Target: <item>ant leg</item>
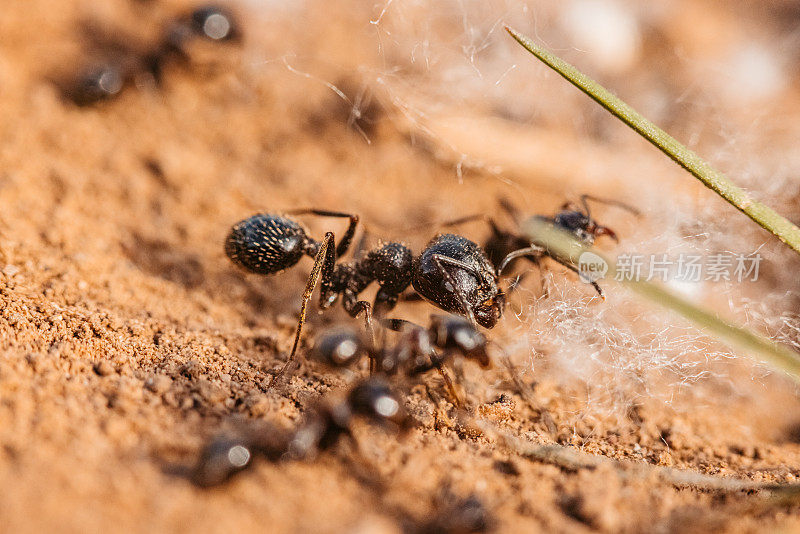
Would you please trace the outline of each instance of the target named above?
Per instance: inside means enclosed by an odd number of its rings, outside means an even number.
[[[477,323],[472,308],[469,304],[463,292],[459,289],[452,276],[444,266],[446,264],[462,269],[474,275],[478,280],[482,280],[480,276],[472,267],[454,259],[436,254],[431,257],[434,263],[445,281],[451,285],[455,294],[461,305],[465,315],[473,327],[477,328]]]
[[[475,221],[482,221],[489,225],[493,232],[499,233],[500,231],[493,218],[485,214],[472,214],[458,218],[441,222],[427,223],[414,226],[406,227],[406,229],[412,231],[416,230],[427,229],[433,226],[440,228],[446,228],[456,226]]]
[[[385,328],[389,330],[397,332],[401,332],[407,329],[423,329],[423,327],[417,324],[410,321],[404,319],[394,318],[381,319],[381,325]]]
[[[448,390],[453,399],[455,405],[458,409],[463,405],[454,384],[449,375],[447,374],[446,369],[443,364],[439,363],[435,367],[443,379]]]
[[[436,226],[444,227],[455,226],[478,220],[488,223],[493,220],[490,217],[484,214],[473,214],[440,223]]]
[[[356,317],[363,312],[365,321],[365,328],[370,338],[370,342],[372,346],[375,346],[375,334],[373,324],[373,320],[372,307],[370,303],[366,301],[357,301],[349,305],[345,301],[345,309],[352,317]]]
[[[430,364],[419,365],[408,371],[408,376],[415,376],[426,372],[434,368],[438,371],[445,383],[446,388],[451,396],[456,407],[461,407],[462,403],[459,395],[452,380],[449,375],[444,364],[450,357],[451,355],[446,352],[438,356],[432,348],[430,349]],[[393,318],[381,320],[381,324],[388,329],[399,332],[415,329],[424,330],[423,327],[412,322],[402,319]],[[422,346],[417,346],[417,350],[423,351]]]
[[[344,256],[351,244],[359,221],[359,215],[333,211],[314,209],[298,209],[287,212],[287,214],[296,215],[310,214],[325,217],[348,218],[350,219],[348,227],[345,233],[336,247],[336,257]]]
[[[294,362],[295,357],[301,336],[303,326],[306,320],[307,310],[308,304],[319,279],[321,275],[324,281],[331,276],[336,259],[335,252],[333,248],[334,236],[333,232],[327,232],[316,255],[313,267],[310,274],[303,294],[300,315],[291,352],[287,361],[279,372],[272,380],[269,384],[277,383],[283,376]]]
[[[501,209],[514,221],[515,225],[519,226],[523,218],[518,208],[509,199],[505,197],[498,198],[498,203]]]
[[[586,194],[582,194],[580,198],[588,217],[590,214],[588,204],[589,200],[600,203],[621,208],[637,216],[641,215],[640,210],[628,204],[612,199],[607,199]]]
[[[556,257],[552,255],[547,255],[552,259],[565,267],[578,274],[579,278],[585,282],[591,284],[595,289],[600,297],[605,301],[605,296],[600,286],[594,281],[588,278],[576,267],[570,263],[566,261]]]

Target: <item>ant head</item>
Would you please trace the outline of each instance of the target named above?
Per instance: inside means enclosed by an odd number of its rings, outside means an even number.
[[[414,289],[424,298],[444,311],[467,315],[471,312],[477,323],[486,328],[493,328],[503,313],[505,297],[498,285],[498,275],[494,265],[480,246],[465,237],[453,234],[440,234],[430,241],[424,251],[414,260],[412,282]]]
[[[466,357],[474,360],[483,367],[490,367],[491,361],[486,350],[487,342],[486,337],[464,318],[452,315],[444,316],[432,316],[431,327],[434,337],[434,343],[439,347],[445,349],[456,349]]]
[[[352,388],[348,396],[350,407],[354,414],[363,416],[377,423],[402,429],[408,428],[410,420],[399,397],[382,378],[372,377],[362,381]]]
[[[309,355],[312,359],[333,367],[348,367],[358,361],[363,353],[364,347],[360,336],[353,331],[348,329],[339,329],[329,332],[318,339]]]

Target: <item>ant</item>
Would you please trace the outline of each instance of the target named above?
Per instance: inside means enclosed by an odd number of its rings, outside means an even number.
[[[443,378],[455,402],[461,404],[452,382],[444,369],[444,364],[457,354],[475,361],[483,368],[491,367],[491,361],[487,352],[488,341],[484,335],[466,319],[456,316],[432,315],[428,328],[400,319],[387,319],[381,322],[387,329],[402,332],[397,344],[377,346],[372,339],[368,339],[351,329],[335,329],[321,336],[310,353],[310,358],[332,367],[352,367],[366,355],[370,361],[370,368],[382,374],[393,375],[402,372],[410,378],[436,368]]]
[[[401,294],[411,285],[416,294],[444,311],[465,316],[471,324],[493,328],[502,315],[506,296],[499,286],[500,273],[480,246],[466,238],[455,234],[440,234],[433,238],[417,257],[405,244],[394,242],[385,243],[349,262],[338,263],[338,259],[349,250],[359,220],[357,215],[316,209],[301,209],[284,215],[258,214],[243,220],[233,226],[225,242],[225,254],[236,264],[254,273],[267,275],[280,272],[297,264],[305,254],[315,259],[303,293],[300,315],[291,352],[285,365],[272,380],[280,378],[294,361],[312,293],[321,277],[320,308],[327,309],[341,296],[343,307],[354,318],[363,312],[368,333],[374,339],[372,315],[382,316],[395,307]],[[310,237],[301,225],[289,216],[306,214],[349,219],[349,227],[337,245],[333,232],[327,232],[321,242]],[[372,305],[357,297],[373,282],[378,282],[379,289]]]
[[[208,6],[199,8],[184,16],[180,17],[169,25],[161,42],[151,49],[136,51],[116,42],[106,42],[105,46],[110,52],[111,58],[89,67],[75,77],[63,90],[64,95],[79,106],[86,106],[117,97],[128,84],[137,82],[142,76],[149,78],[157,84],[161,82],[163,67],[165,63],[174,58],[185,60],[189,58],[185,48],[192,38],[198,37],[215,42],[238,40],[240,36],[240,30],[232,13],[222,7],[214,6]]]
[[[260,457],[272,462],[287,460],[301,460],[312,457],[333,447],[343,438],[354,439],[351,428],[355,418],[362,418],[371,423],[396,432],[405,433],[412,427],[412,420],[405,410],[399,396],[380,377],[371,377],[354,384],[343,399],[325,401],[311,410],[305,419],[296,429],[289,431],[270,426],[247,429],[234,436],[224,436],[211,440],[205,447],[191,475],[193,482],[199,486],[208,487],[223,483],[250,465],[255,457]]]
[[[591,284],[601,298],[605,298],[604,293],[596,281],[586,278],[577,267],[549,250],[544,243],[538,243],[523,235],[520,229],[524,224],[523,217],[515,206],[505,199],[500,199],[500,206],[514,222],[515,229],[508,231],[500,228],[492,218],[482,214],[472,215],[444,223],[445,226],[453,226],[476,220],[483,220],[489,224],[492,233],[485,243],[484,248],[490,261],[499,266],[497,271],[501,272],[508,268],[519,258],[525,258],[539,268],[541,259],[548,257],[574,272],[584,281]],[[535,215],[526,219],[546,223],[569,233],[583,245],[592,246],[598,237],[607,236],[618,242],[617,234],[611,229],[598,223],[592,216],[588,202],[592,201],[621,208],[637,216],[641,213],[635,208],[618,201],[600,198],[585,194],[580,197],[581,205],[570,202],[563,204],[559,212],[552,216]]]

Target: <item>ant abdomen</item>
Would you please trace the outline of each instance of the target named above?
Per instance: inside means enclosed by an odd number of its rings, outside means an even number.
[[[233,40],[237,38],[239,34],[235,19],[231,13],[219,6],[212,5],[199,8],[192,12],[191,17],[192,26],[195,33],[208,39],[214,41],[220,41]]]
[[[107,63],[90,69],[80,74],[77,80],[65,88],[64,92],[76,105],[83,106],[94,104],[102,100],[113,98],[119,94],[125,83],[126,74],[121,66],[114,63]]]
[[[298,263],[304,254],[309,253],[310,241],[303,227],[295,221],[282,216],[267,214],[258,214],[241,221],[232,228],[225,242],[225,253],[233,262],[250,271],[259,274],[273,274],[293,266]]]
[[[324,335],[318,339],[310,354],[311,359],[316,360],[324,364],[334,367],[349,367],[358,361],[363,354],[364,350],[362,339],[354,331],[347,329],[336,329]]]
[[[400,398],[383,378],[372,377],[357,384],[351,390],[348,396],[349,407],[354,414],[360,415],[370,420],[374,423],[386,426],[393,426],[400,430],[407,430],[411,425],[411,421],[404,407]]]

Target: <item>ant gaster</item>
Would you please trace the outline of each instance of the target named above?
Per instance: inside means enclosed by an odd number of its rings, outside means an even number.
[[[403,433],[411,429],[412,421],[405,410],[399,396],[380,377],[371,377],[355,384],[343,399],[325,400],[311,410],[304,420],[295,430],[287,431],[270,425],[241,430],[237,435],[216,437],[206,445],[192,473],[192,480],[199,486],[207,487],[222,483],[249,466],[255,458],[262,458],[272,462],[287,460],[303,460],[330,449],[343,438],[353,438],[351,430],[354,419],[359,418],[392,431]]]
[[[500,207],[514,220],[515,228],[510,231],[502,229],[493,219],[484,215],[472,215],[445,223],[449,226],[456,225],[475,220],[485,220],[489,225],[492,233],[485,243],[484,248],[489,259],[499,266],[498,270],[503,271],[520,258],[525,258],[539,267],[541,258],[548,257],[579,275],[582,279],[591,284],[600,296],[604,298],[603,291],[595,281],[585,278],[576,266],[553,253],[542,243],[533,242],[521,233],[520,229],[524,224],[523,218],[517,209],[508,201],[500,200]],[[593,245],[597,237],[606,236],[618,242],[618,237],[613,230],[600,224],[592,217],[588,201],[593,201],[622,208],[636,215],[640,213],[637,209],[618,201],[599,198],[584,194],[580,197],[581,205],[568,202],[561,206],[561,210],[551,217],[539,215],[527,218],[543,222],[570,233],[581,243],[588,246]]]
[[[481,248],[475,243],[461,236],[450,234],[438,235],[430,241],[420,255],[415,257],[409,248],[398,242],[386,243],[347,263],[337,263],[338,258],[348,251],[359,219],[356,215],[307,208],[289,213],[349,218],[350,222],[344,237],[335,245],[333,232],[327,232],[321,243],[310,237],[299,223],[284,215],[260,214],[252,216],[234,225],[225,242],[225,252],[232,261],[254,273],[265,274],[278,273],[297,264],[304,255],[314,257],[314,263],[303,294],[300,315],[291,352],[285,365],[275,378],[281,377],[294,360],[306,318],[308,303],[317,283],[321,278],[320,307],[326,310],[341,296],[344,308],[353,318],[364,312],[367,329],[373,339],[372,317],[373,311],[380,316],[395,307],[401,294],[411,285],[418,295],[441,309],[466,316],[470,323],[492,328],[501,316],[505,302],[504,292],[499,288],[499,273]],[[357,298],[373,282],[378,282],[379,288],[373,305]]]

